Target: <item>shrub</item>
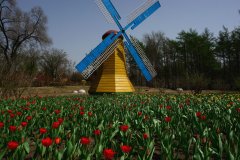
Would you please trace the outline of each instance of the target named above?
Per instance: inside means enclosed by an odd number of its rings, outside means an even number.
[[[190,87],[193,91],[196,95],[197,94],[201,93],[203,89],[207,88],[207,87],[209,83],[209,79],[204,76],[204,74],[195,73],[195,74],[190,75],[189,79],[189,83]]]

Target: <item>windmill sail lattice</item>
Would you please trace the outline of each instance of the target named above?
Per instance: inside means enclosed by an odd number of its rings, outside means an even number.
[[[95,2],[104,16],[106,19],[108,23],[113,24],[114,24],[114,21],[107,9],[104,5],[102,1],[103,0],[95,0]]]
[[[147,1],[142,5],[134,11],[129,15],[128,15],[127,19],[127,23],[129,23],[133,21],[135,19],[150,7],[155,3],[158,1],[156,0],[149,0]]]
[[[138,42],[132,37],[131,36],[131,41],[133,45],[139,54],[139,55],[143,61],[143,62],[148,70],[152,77],[155,77],[157,74],[154,68],[150,62],[142,48]]]
[[[116,48],[118,43],[119,43],[120,40],[118,39],[114,41],[114,43],[109,46],[97,59],[93,62],[82,72],[82,76],[86,79],[90,78],[88,77],[92,75],[94,71],[96,71],[107,58],[113,53]]]

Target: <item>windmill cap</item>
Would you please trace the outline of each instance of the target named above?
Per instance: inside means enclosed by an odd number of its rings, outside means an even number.
[[[102,40],[104,40],[109,34],[114,33],[115,36],[118,32],[119,31],[114,30],[110,30],[108,31],[102,35]],[[118,36],[122,39],[123,39],[123,36],[122,35]]]

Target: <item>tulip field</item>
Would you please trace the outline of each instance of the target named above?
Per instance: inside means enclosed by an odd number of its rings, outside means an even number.
[[[24,97],[16,100],[8,99],[4,99],[0,100],[0,159],[26,159],[87,160],[125,160],[166,160],[164,159],[172,160],[176,159],[217,160],[221,159],[232,160],[240,160],[240,94],[203,94],[199,95],[187,94],[127,94],[111,95],[107,95],[89,96],[36,97]]]

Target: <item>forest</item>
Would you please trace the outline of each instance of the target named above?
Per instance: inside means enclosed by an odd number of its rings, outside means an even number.
[[[179,87],[186,89],[200,90],[205,89],[230,90],[239,90],[240,88],[240,25],[230,32],[224,25],[222,29],[216,37],[207,27],[202,34],[193,29],[186,30],[182,30],[174,40],[167,37],[161,32],[153,32],[149,34],[145,34],[143,40],[139,41],[144,49],[147,55],[152,63],[158,74],[156,78],[152,82],[148,83],[142,78],[139,78],[139,72],[135,72],[136,67],[132,61],[131,57],[128,58],[130,66],[130,76],[135,85],[147,85],[155,87],[171,88],[175,89]]]

